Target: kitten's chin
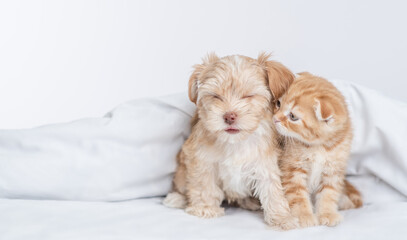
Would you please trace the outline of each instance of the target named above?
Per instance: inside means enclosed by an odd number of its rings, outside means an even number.
[[[290,137],[288,134],[288,132],[285,128],[280,125],[282,124],[277,123],[275,124],[277,132],[281,135],[285,137]]]
[[[293,132],[288,131],[288,130],[279,124],[277,122],[276,127],[276,129],[278,133],[284,137],[288,138],[292,138],[304,143],[309,144],[308,142],[303,139],[297,134]]]

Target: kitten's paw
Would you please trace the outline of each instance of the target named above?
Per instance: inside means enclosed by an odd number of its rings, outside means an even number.
[[[323,213],[318,215],[319,223],[322,225],[331,226],[335,226],[341,222],[343,218],[340,214],[336,212],[331,212],[333,213]]]
[[[315,226],[318,225],[318,220],[315,216],[314,214],[310,214],[306,213],[308,214],[302,214],[298,216],[299,223],[302,228]]]
[[[354,194],[356,195],[352,195],[350,198],[354,205],[354,208],[359,208],[363,206],[363,200],[361,196],[362,195],[358,195]]]
[[[205,218],[213,218],[223,216],[225,213],[224,208],[219,207],[201,206],[190,206],[192,207],[187,207],[185,210],[187,213],[198,217]]]
[[[300,227],[299,226],[298,219],[290,215],[288,215],[288,216],[276,218],[265,218],[266,223],[276,230],[288,230]]]

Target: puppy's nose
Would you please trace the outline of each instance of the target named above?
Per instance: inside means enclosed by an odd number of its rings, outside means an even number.
[[[226,113],[225,113],[223,117],[226,124],[227,123],[228,125],[232,125],[235,121],[237,117],[237,114],[233,112],[228,112]]]

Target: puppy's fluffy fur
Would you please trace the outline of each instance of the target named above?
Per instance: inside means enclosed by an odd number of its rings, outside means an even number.
[[[220,206],[223,200],[236,203],[242,207],[253,210],[259,209],[258,198],[264,211],[264,218],[267,223],[281,229],[290,229],[297,226],[297,220],[291,216],[281,183],[278,165],[278,159],[280,152],[272,119],[271,101],[280,97],[294,79],[294,75],[280,63],[268,60],[269,55],[262,54],[256,59],[238,55],[219,58],[213,54],[204,59],[203,64],[196,65],[189,82],[189,99],[197,105],[197,110],[192,122],[192,133],[183,146],[178,156],[178,165],[173,182],[173,192],[166,197],[164,204],[171,207],[186,208],[186,212],[196,216],[208,218],[222,216],[225,210]]]
[[[320,224],[331,226],[338,224],[342,218],[337,209],[344,209],[360,207],[362,203],[361,195],[345,178],[346,163],[349,156],[352,139],[352,127],[344,97],[334,86],[325,79],[303,72],[294,82],[286,93],[276,104],[277,108],[274,118],[278,132],[284,136],[286,140],[284,153],[280,163],[283,174],[282,180],[286,190],[286,196],[289,202],[293,215],[298,217],[300,225],[304,227]],[[313,213],[313,200],[315,204],[316,217]]]

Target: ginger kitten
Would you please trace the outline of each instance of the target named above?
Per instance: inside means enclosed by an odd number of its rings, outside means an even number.
[[[294,79],[294,75],[280,63],[268,60],[268,55],[262,54],[256,59],[237,55],[220,58],[215,55],[209,55],[202,64],[196,65],[189,82],[189,99],[196,104],[197,108],[195,115],[192,121],[192,131],[177,157],[178,164],[173,181],[173,189],[164,200],[165,205],[171,207],[185,208],[185,212],[199,217],[210,218],[224,215],[224,209],[220,204],[225,200],[236,203],[241,207],[252,210],[259,210],[258,198],[264,211],[264,218],[267,223],[280,229],[290,229],[298,226],[297,219],[291,216],[289,207],[281,183],[278,159],[281,151],[272,119],[271,101],[280,97]]]
[[[301,227],[313,226],[319,224],[331,226],[337,225],[343,217],[338,213],[338,209],[358,208],[362,205],[361,195],[350,183],[345,180],[345,170],[350,151],[352,139],[352,127],[344,97],[331,83],[324,79],[307,73],[301,73],[291,86],[285,95],[276,102],[274,120],[278,132],[284,136],[284,152],[280,160],[280,167],[283,173],[282,183],[286,190],[285,194],[290,206],[292,214],[298,218]],[[315,216],[313,212],[313,201],[315,205]]]

